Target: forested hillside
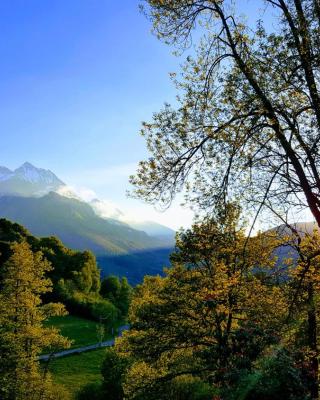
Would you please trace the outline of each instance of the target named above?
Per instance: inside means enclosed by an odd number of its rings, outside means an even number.
[[[98,257],[100,267],[105,274],[114,274],[127,277],[131,283],[141,282],[145,274],[162,273],[163,266],[168,264],[168,257],[173,245],[173,233],[170,237],[162,235],[152,237],[142,231],[134,229],[127,224],[115,220],[102,218],[95,214],[90,205],[82,201],[62,196],[56,193],[52,192],[44,196],[40,197],[0,196],[0,216],[4,217],[21,224],[26,227],[36,236],[57,236],[67,246],[76,250],[90,250]]]
[[[101,295],[101,274],[94,255],[88,251],[82,252],[68,249],[57,237],[37,238],[32,235],[22,226],[4,219],[0,219],[0,266],[6,263],[12,253],[11,247],[13,243],[22,243],[26,242],[34,252],[41,252],[44,258],[49,262],[52,267],[46,274],[46,277],[50,279],[52,283],[52,288],[51,292],[43,295],[43,301],[48,302],[53,300],[63,302],[69,311],[74,314],[98,320],[101,315],[108,316],[109,320],[115,319],[126,316],[129,300],[124,298],[130,295],[130,287],[125,278],[120,282],[118,278],[115,279],[119,286],[117,290],[119,293],[111,301],[106,290]],[[105,277],[106,281],[111,277]]]

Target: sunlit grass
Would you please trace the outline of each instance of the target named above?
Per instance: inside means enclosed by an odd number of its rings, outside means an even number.
[[[70,315],[62,317],[52,317],[44,324],[47,326],[52,326],[60,329],[62,335],[74,341],[72,345],[73,348],[80,347],[92,344],[98,343],[99,339],[97,333],[97,327],[98,323],[94,321]],[[103,340],[107,340],[111,338],[111,328],[106,326],[105,329],[105,334]]]
[[[72,355],[51,361],[49,369],[52,374],[53,380],[56,384],[63,386],[73,397],[82,387],[89,383],[101,382],[102,378],[100,372],[102,363],[105,355],[106,349],[99,349],[83,353]]]

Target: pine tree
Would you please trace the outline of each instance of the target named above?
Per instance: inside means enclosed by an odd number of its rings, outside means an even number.
[[[15,242],[11,247],[12,254],[2,269],[2,286],[0,294],[0,398],[4,400],[47,400],[53,398],[51,392],[50,377],[48,373],[41,371],[38,359],[39,354],[45,349],[49,351],[50,349],[67,347],[69,343],[66,339],[62,337],[56,329],[43,327],[43,322],[49,315],[60,315],[64,313],[64,307],[60,304],[42,305],[41,296],[52,290],[52,282],[45,276],[52,268],[49,262],[44,259],[41,252],[33,253],[26,242],[19,243]]]

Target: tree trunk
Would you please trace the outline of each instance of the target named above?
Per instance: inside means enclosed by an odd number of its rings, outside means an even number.
[[[317,339],[317,323],[316,310],[314,302],[314,292],[312,283],[310,283],[308,289],[308,344],[310,349],[312,353],[310,361],[310,366],[311,368],[313,381],[311,389],[311,393],[312,399],[319,399],[319,378],[318,380],[319,372],[318,352]]]

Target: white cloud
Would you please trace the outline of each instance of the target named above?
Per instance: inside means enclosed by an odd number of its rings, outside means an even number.
[[[120,210],[116,204],[108,200],[105,199],[101,200],[95,199],[90,202],[90,203],[96,214],[104,218],[111,218],[123,221],[127,220],[126,219],[126,217],[124,213]]]
[[[182,207],[178,204],[174,204],[167,210],[162,212],[155,210],[153,206],[149,205],[141,204],[141,206],[137,206],[130,209],[130,215],[134,216],[136,220],[138,219],[146,221],[153,221],[171,228],[177,230],[182,227],[187,228],[191,226],[193,219],[194,213],[190,210]]]
[[[63,196],[67,197],[74,198],[88,202],[92,200],[97,197],[96,192],[88,188],[79,186],[75,186],[65,185],[66,186],[62,186],[57,189],[57,193]]]
[[[136,169],[136,163],[115,165],[107,168],[95,168],[77,171],[61,178],[66,182],[71,182],[72,186],[67,186],[58,191],[65,196],[80,199],[90,203],[97,214],[105,218],[113,218],[128,223],[132,222],[153,221],[176,230],[182,227],[188,227],[192,224],[193,214],[189,209],[184,208],[179,205],[179,200],[175,201],[169,209],[163,212],[158,211],[151,205],[145,204],[140,201],[126,197],[126,191],[129,186],[128,180],[130,175],[134,173]]]

